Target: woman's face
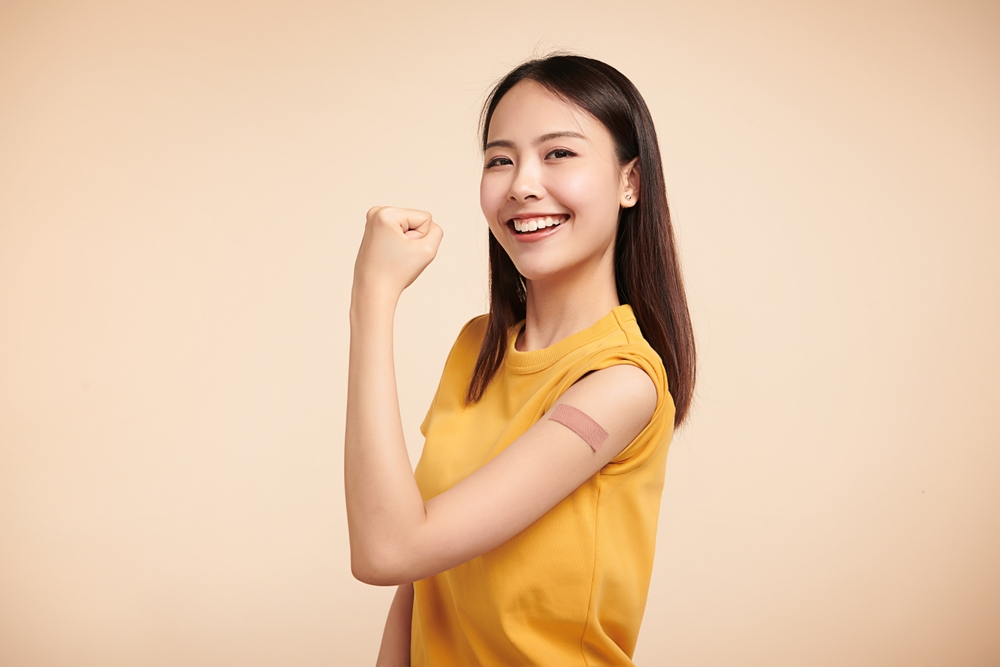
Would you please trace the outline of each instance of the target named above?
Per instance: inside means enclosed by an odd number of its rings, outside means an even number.
[[[618,163],[612,136],[600,122],[580,108],[561,99],[536,82],[527,79],[515,85],[497,104],[488,131],[481,185],[481,206],[492,232],[520,272],[529,282],[558,278],[572,278],[577,272],[608,269],[613,277],[614,242],[620,206],[632,206],[637,200],[638,173],[633,169],[635,161],[623,166]]]

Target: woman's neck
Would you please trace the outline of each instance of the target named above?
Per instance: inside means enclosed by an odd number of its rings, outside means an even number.
[[[528,281],[526,285],[526,326],[514,345],[518,351],[530,351],[542,349],[591,326],[620,304],[612,269],[606,276],[604,272],[592,272],[582,279],[564,280]]]

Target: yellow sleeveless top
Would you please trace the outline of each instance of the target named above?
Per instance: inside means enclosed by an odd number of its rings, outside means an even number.
[[[588,372],[619,364],[632,364],[646,371],[655,383],[659,397],[650,424],[611,462],[528,528],[493,550],[442,573],[414,583],[411,654],[412,666],[449,667],[542,665],[546,667],[630,665],[648,593],[667,451],[673,429],[674,409],[661,359],[643,338],[630,307],[622,304],[589,328],[542,350],[519,352],[513,347],[520,325],[511,331],[504,361],[479,403],[465,405],[465,396],[486,326],[486,315],[467,322],[449,354],[439,387],[421,429],[426,441],[414,476],[425,501],[442,493],[488,462],[536,422],[566,389]]]

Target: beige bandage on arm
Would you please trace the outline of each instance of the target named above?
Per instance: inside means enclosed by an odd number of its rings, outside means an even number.
[[[595,421],[579,409],[566,404],[558,404],[550,414],[549,419],[564,425],[578,435],[596,452],[608,437],[608,433]]]

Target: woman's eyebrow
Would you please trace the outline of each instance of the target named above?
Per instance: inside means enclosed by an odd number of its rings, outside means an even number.
[[[582,139],[586,139],[585,136],[579,133],[571,131],[563,131],[559,132],[554,132],[543,135],[535,141],[535,145],[537,145],[552,140],[552,139],[566,137]]]
[[[551,140],[557,138],[567,137],[571,138],[586,139],[585,135],[571,131],[562,131],[544,134],[533,142],[536,146],[540,144]],[[494,147],[515,148],[514,143],[508,140],[498,139],[487,143],[484,147],[484,151]]]

